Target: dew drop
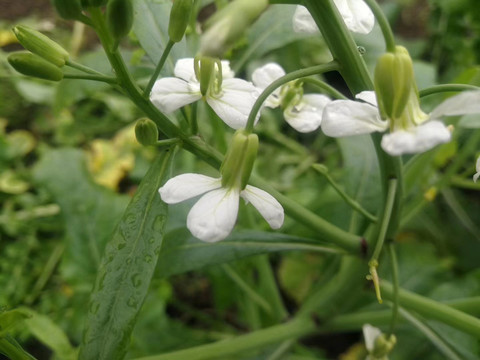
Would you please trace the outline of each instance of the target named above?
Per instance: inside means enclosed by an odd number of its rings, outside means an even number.
[[[146,263],[151,263],[153,259],[151,255],[145,255],[144,259]]]
[[[166,216],[164,215],[158,215],[155,219],[153,225],[153,229],[154,231],[163,232],[164,225],[166,221]]]
[[[99,302],[92,302],[89,307],[90,313],[94,314],[93,315],[97,314],[98,310],[99,310],[100,304]]]
[[[118,250],[122,250],[124,247],[125,249],[126,243],[124,240],[123,242],[121,242],[117,244],[117,248]]]
[[[130,307],[135,307],[137,306],[137,302],[135,298],[132,296],[128,299],[127,304],[127,306]]]
[[[156,241],[155,240],[154,238],[149,238],[148,243],[152,244]]]
[[[160,254],[161,250],[161,246],[159,246],[154,249],[154,253],[157,255]]]
[[[132,263],[132,258],[128,257],[125,261],[127,265],[128,263],[128,265]]]
[[[357,51],[358,51],[360,55],[364,55],[366,52],[366,51],[365,47],[361,46],[357,46]]]
[[[136,274],[132,276],[131,279],[133,286],[136,288],[140,287],[142,283],[142,279],[140,275],[138,274]]]

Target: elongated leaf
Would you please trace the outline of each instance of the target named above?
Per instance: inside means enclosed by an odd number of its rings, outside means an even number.
[[[124,195],[119,195],[94,183],[86,169],[83,151],[66,148],[46,152],[35,168],[34,175],[36,181],[43,185],[52,195],[61,208],[65,223],[67,236],[65,254],[62,260],[61,271],[67,281],[77,284],[87,284],[91,286],[99,264],[101,255],[107,242],[110,238],[113,230],[120,219],[128,201],[128,197]]]
[[[307,239],[275,233],[252,231],[240,231],[231,235],[226,239],[217,243],[209,243],[203,242],[193,237],[185,227],[170,231],[165,237],[156,272],[159,277],[165,277],[204,267],[204,266],[233,261],[246,257],[260,254],[290,250],[330,252],[340,252],[342,251],[318,245],[318,242],[311,241]]]
[[[168,29],[170,10],[173,3],[169,0],[133,0],[132,2],[134,9],[134,18],[133,31],[137,37],[141,45],[154,64],[158,63],[169,39],[168,34]],[[187,56],[185,38],[183,40],[175,44],[165,64],[165,69],[167,73],[172,74],[176,60]]]
[[[3,337],[16,326],[24,320],[30,317],[28,313],[21,309],[16,309],[0,313],[0,337]]]
[[[171,150],[167,150],[158,157],[142,181],[135,195],[126,210],[111,240],[107,245],[101,264],[90,300],[88,316],[82,344],[80,350],[79,359],[101,360],[122,359],[126,353],[129,340],[138,313],[146,296],[162,245],[164,224],[167,218],[167,205],[161,201],[157,191],[161,184],[170,171],[171,160],[173,156]]]

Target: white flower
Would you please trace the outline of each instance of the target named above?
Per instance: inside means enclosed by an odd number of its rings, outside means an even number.
[[[405,117],[406,121],[397,122],[388,120],[381,120],[374,91],[365,91],[356,95],[357,99],[365,101],[339,100],[333,101],[325,107],[323,114],[322,129],[327,136],[339,137],[385,131],[390,128],[390,133],[383,136],[381,146],[389,154],[395,156],[405,154],[421,153],[430,149],[439,144],[448,142],[451,138],[450,130],[439,120],[445,116],[449,116],[480,113],[480,91],[464,92],[448,99],[442,103],[428,115],[422,112],[419,107],[414,104],[404,111],[410,111]]]
[[[346,25],[349,30],[356,33],[365,34],[370,33],[373,28],[375,20],[373,13],[363,0],[334,0],[334,2],[344,20]],[[314,20],[307,9],[302,6],[297,6],[293,19],[293,27],[295,32],[302,32],[312,34],[319,32],[319,30]]]
[[[362,327],[366,350],[367,348],[368,354],[365,360],[388,360],[388,355],[393,349],[396,344],[396,338],[393,334],[388,337],[382,334],[381,330],[369,324],[366,324]]]
[[[289,83],[276,90],[266,99],[265,106],[273,108],[280,106],[283,108],[285,120],[294,128],[298,131],[303,133],[314,131],[320,126],[322,119],[322,113],[325,106],[331,101],[327,96],[318,94],[309,94],[303,95],[303,90],[293,83]],[[252,80],[254,84],[262,91],[274,81],[286,74],[281,66],[275,63],[269,63],[253,71]],[[290,92],[296,92],[293,97],[290,97]],[[288,99],[286,105],[285,102],[288,95]]]
[[[220,86],[212,81],[212,85],[204,98],[218,116],[228,125],[233,128],[237,129],[245,127],[249,113],[258,95],[258,91],[251,83],[241,79],[235,78],[228,61],[221,61],[222,73],[223,79]],[[177,60],[174,70],[175,77],[162,78],[156,81],[153,87],[150,95],[150,99],[155,106],[165,113],[170,113],[186,105],[201,99],[200,84],[195,74],[193,58],[186,58]],[[216,66],[215,71],[220,71]]]
[[[284,217],[283,209],[276,199],[266,192],[253,186],[247,185],[243,191],[234,187],[230,188],[222,188],[221,178],[214,178],[200,174],[188,173],[172,178],[158,190],[163,201],[169,204],[175,204],[199,195],[204,194],[191,209],[187,217],[187,227],[194,236],[203,241],[214,242],[224,239],[230,234],[235,224],[237,217],[240,197],[249,202],[257,209],[273,229],[279,229],[283,223]]]
[[[477,159],[476,166],[476,174],[474,174],[473,179],[474,182],[476,182],[480,176],[480,155]]]
[[[376,338],[382,334],[381,330],[369,324],[366,324],[362,327],[365,344],[366,349],[370,352],[374,350],[374,347]]]

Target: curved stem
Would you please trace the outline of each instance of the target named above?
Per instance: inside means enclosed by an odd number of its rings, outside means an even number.
[[[245,129],[248,132],[252,132],[257,115],[261,108],[264,102],[276,89],[289,82],[295,80],[309,76],[323,73],[336,70],[338,69],[338,64],[335,62],[331,62],[329,63],[311,67],[294,71],[285,75],[271,83],[268,87],[263,90],[263,91],[257,99],[250,112]]]
[[[368,6],[369,6],[378,22],[382,32],[386,44],[386,48],[388,52],[395,52],[395,42],[393,33],[387,18],[378,4],[375,0],[364,0]]]
[[[86,73],[89,74],[101,76],[106,76],[106,75],[82,64],[76,62],[72,60],[67,60],[65,64],[66,65]]]
[[[143,95],[146,97],[148,97],[158,76],[159,75],[172,48],[175,43],[170,38],[156,67],[154,72],[151,77],[148,84],[144,90]]]
[[[345,96],[333,87],[327,83],[323,81],[314,78],[308,77],[302,80],[304,83],[308,83],[313,85],[323,90],[331,96],[336,99],[347,99]]]
[[[103,82],[114,85],[117,85],[118,83],[117,79],[113,77],[102,76],[92,75],[88,75],[68,74],[64,74],[64,79],[76,79],[87,80]]]
[[[438,93],[449,92],[460,92],[464,91],[475,90],[479,91],[480,87],[474,85],[466,84],[444,84],[442,85],[437,85],[426,88],[419,91],[419,96],[422,97]]]
[[[389,331],[389,336],[393,335],[394,333],[395,326],[397,322],[398,316],[399,302],[398,295],[399,285],[398,264],[395,250],[393,241],[388,244],[388,247],[391,263],[393,291],[392,296],[392,304],[393,302],[391,320]]]

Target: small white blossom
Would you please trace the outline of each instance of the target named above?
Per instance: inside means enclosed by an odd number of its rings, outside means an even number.
[[[373,28],[375,20],[373,13],[363,0],[333,0],[336,6],[344,20],[346,25],[349,30],[356,33],[365,34],[370,33]],[[302,6],[297,6],[293,19],[293,27],[295,32],[302,32],[312,34],[319,32],[319,30],[314,20],[306,8]]]
[[[476,182],[477,182],[477,181],[480,176],[480,155],[477,159],[476,166],[476,172],[473,177],[473,181]]]
[[[267,99],[264,106],[275,108],[279,106],[283,106],[285,120],[296,130],[304,133],[314,131],[320,126],[322,119],[322,113],[325,106],[331,101],[327,96],[319,94],[308,94],[304,95],[302,90],[285,105],[284,102],[286,95],[289,90],[295,91],[292,85],[287,84],[277,89]],[[255,85],[262,91],[274,81],[286,74],[281,66],[275,63],[269,63],[253,71],[252,80]]]
[[[212,86],[209,90],[205,97],[206,101],[220,118],[229,126],[235,129],[239,129],[245,127],[248,116],[258,95],[258,91],[251,83],[241,79],[235,78],[228,61],[221,61],[222,73],[223,80],[220,86]],[[194,102],[202,98],[200,90],[200,83],[195,74],[193,58],[186,58],[177,60],[174,70],[175,77],[170,77],[162,78],[156,81],[153,87],[150,95],[150,99],[155,106],[165,113],[170,113],[186,105]],[[215,71],[221,71],[216,66]]]
[[[428,115],[423,113],[418,107],[418,111],[414,111],[408,116],[409,121],[399,124],[389,120],[381,120],[374,91],[366,91],[357,94],[356,98],[364,101],[340,100],[333,101],[325,107],[323,114],[322,129],[327,136],[339,137],[385,131],[390,128],[390,133],[384,135],[381,144],[382,148],[389,154],[393,156],[405,154],[421,153],[430,149],[439,144],[448,142],[451,138],[451,131],[439,120],[445,116],[450,116],[480,113],[480,91],[468,91],[452,97],[443,102]]]
[[[194,236],[201,240],[208,242],[215,242],[226,238],[232,231],[237,219],[240,196],[255,207],[274,230],[282,226],[284,218],[284,212],[282,207],[276,199],[266,192],[253,186],[247,185],[243,191],[234,187],[230,188],[222,187],[221,178],[214,178],[200,174],[188,173],[174,177],[158,190],[163,201],[169,204],[174,204],[204,194],[191,209],[187,217],[187,227]]]

